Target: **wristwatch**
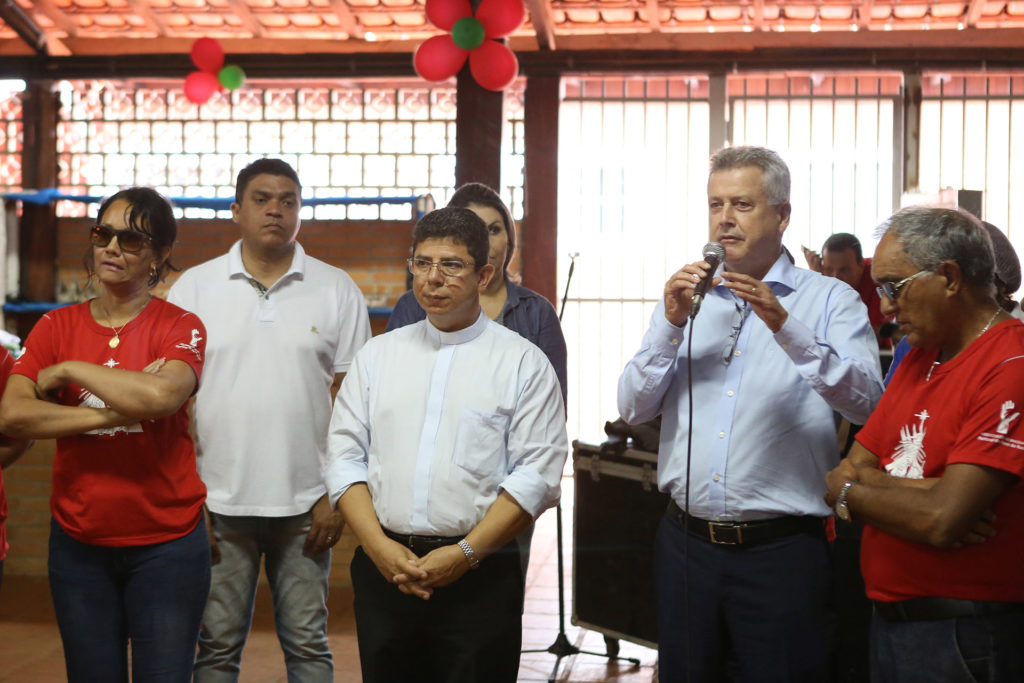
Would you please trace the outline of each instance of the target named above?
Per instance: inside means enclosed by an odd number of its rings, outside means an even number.
[[[474,550],[464,538],[457,543],[458,547],[462,550],[466,557],[470,567],[470,569],[476,569],[480,566],[480,562],[475,553]]]
[[[847,522],[851,521],[852,517],[848,506],[847,499],[849,491],[857,482],[850,480],[843,484],[837,497],[835,507],[835,512],[838,518]]]

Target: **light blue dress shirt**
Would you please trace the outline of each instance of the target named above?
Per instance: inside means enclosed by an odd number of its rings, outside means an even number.
[[[658,304],[640,350],[627,365],[619,381],[618,407],[625,421],[635,424],[663,415],[658,467],[659,488],[669,493],[680,507],[685,507],[687,442],[690,435],[687,358],[688,335],[693,332],[693,428],[689,513],[706,520],[750,521],[789,515],[829,516],[831,512],[823,500],[825,474],[839,463],[835,411],[855,424],[864,424],[883,392],[877,344],[864,305],[856,291],[837,279],[796,268],[782,255],[763,279],[790,315],[781,329],[774,335],[752,309],[721,284],[710,290],[696,319],[679,328],[665,319],[664,300]]]

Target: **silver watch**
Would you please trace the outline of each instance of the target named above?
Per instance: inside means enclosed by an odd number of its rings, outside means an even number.
[[[850,480],[843,484],[837,497],[835,507],[835,512],[838,518],[844,521],[849,522],[852,518],[847,501],[849,491],[857,482]]]
[[[475,553],[471,545],[463,538],[458,542],[458,546],[464,553],[469,563],[470,569],[476,569],[480,566],[480,562]]]

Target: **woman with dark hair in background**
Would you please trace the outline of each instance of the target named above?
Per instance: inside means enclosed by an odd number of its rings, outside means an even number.
[[[479,216],[487,225],[490,244],[489,261],[495,268],[496,274],[480,297],[481,306],[488,317],[523,336],[541,349],[554,367],[560,383],[564,402],[567,394],[566,345],[555,309],[549,301],[537,293],[512,281],[507,269],[515,251],[516,239],[515,224],[509,210],[494,190],[480,183],[468,183],[458,188],[448,203],[450,207],[468,208]],[[388,322],[387,332],[421,320],[427,317],[410,290],[399,299]]]
[[[0,406],[0,431],[14,438],[56,438],[48,578],[63,644],[69,681],[128,681],[127,651],[131,642],[131,677],[141,681],[190,681],[198,630],[210,583],[210,551],[201,512],[206,491],[197,473],[186,403],[197,387],[205,349],[205,328],[196,316],[150,295],[149,290],[163,278],[176,236],[176,225],[169,202],[150,188],[132,188],[113,195],[101,204],[85,258],[86,271],[99,282],[100,294],[87,302],[50,311],[29,334],[24,355],[15,364]]]

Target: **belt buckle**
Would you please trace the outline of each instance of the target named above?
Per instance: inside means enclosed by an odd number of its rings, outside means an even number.
[[[742,531],[741,527],[732,523],[721,523],[709,522],[708,525],[710,539],[713,544],[720,545],[739,545],[743,544]],[[728,529],[735,530],[735,538],[731,540],[727,538],[719,538],[716,533],[716,530]]]

